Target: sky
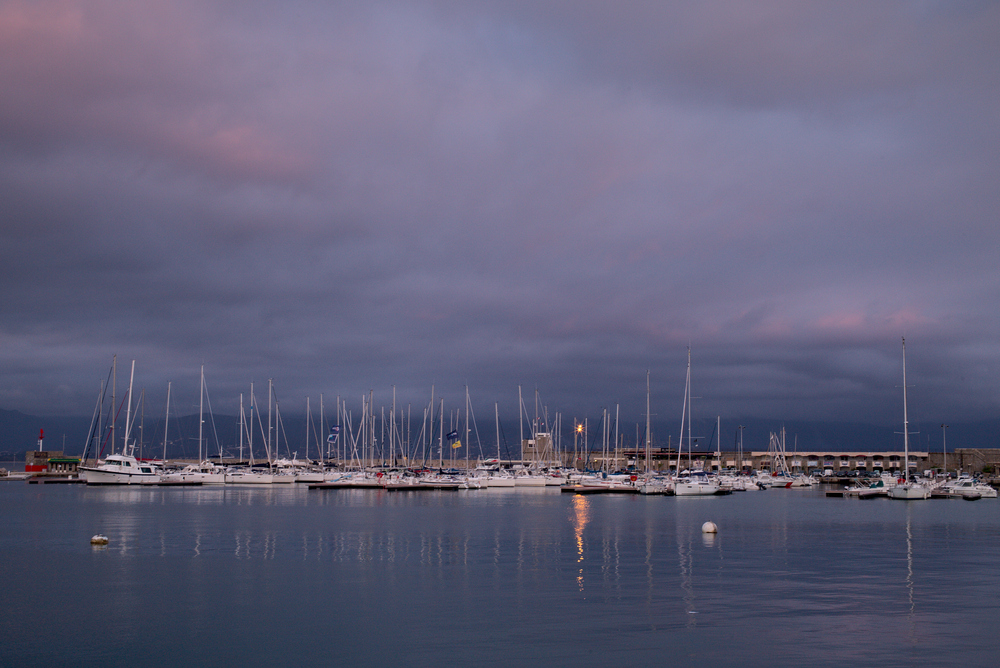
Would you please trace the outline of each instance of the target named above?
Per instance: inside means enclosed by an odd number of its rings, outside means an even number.
[[[996,418],[1000,401],[1000,123],[1000,4],[968,1],[811,2],[367,1],[360,2],[0,0],[0,407],[40,415],[90,415],[115,354],[120,397],[133,359],[150,413],[163,408],[168,381],[179,411],[196,410],[202,364],[215,411],[238,411],[239,395],[270,380],[288,414],[344,396],[356,410],[370,392],[378,405],[426,406],[432,387],[449,409],[464,406],[466,386],[478,415],[517,411],[519,386],[532,413],[535,400],[568,419],[599,416],[604,407],[641,420],[649,371],[651,414],[680,418],[690,349],[693,410],[705,416],[902,423],[901,338],[905,337],[911,419],[969,421]]]

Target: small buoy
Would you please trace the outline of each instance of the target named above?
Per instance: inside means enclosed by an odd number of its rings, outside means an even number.
[[[718,529],[715,523],[710,521],[704,523],[702,527],[702,533],[709,533],[713,534],[717,533]]]
[[[108,537],[101,534],[97,534],[92,537],[90,541],[92,545],[108,545],[109,541]]]

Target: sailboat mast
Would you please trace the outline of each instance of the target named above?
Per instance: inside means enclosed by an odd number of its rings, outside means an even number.
[[[523,430],[523,409],[524,411],[521,386],[519,384],[518,389],[519,417],[519,430],[520,444],[523,450],[524,437]],[[522,453],[522,460],[523,458],[523,451]]]
[[[250,428],[248,432],[248,460],[252,469],[253,463],[253,451],[252,447],[253,437],[253,420],[255,409],[255,404],[254,383],[251,381],[250,394]]]
[[[111,450],[110,454],[114,454],[116,444],[115,440],[116,436],[115,432],[118,414],[118,408],[116,400],[117,363],[117,355],[113,355],[112,377],[112,381],[111,430]]]
[[[133,359],[131,366],[131,370],[128,395],[128,402],[126,420],[125,440],[123,447],[123,454],[127,455],[132,454],[128,448],[128,443],[130,435],[131,423],[131,415],[132,393],[134,377],[134,366],[135,362]]]
[[[163,459],[165,463],[167,459],[167,441],[169,417],[170,400],[171,390],[171,382],[168,381],[168,390],[166,402],[166,410],[164,430]]]
[[[307,395],[307,413],[306,417],[305,438],[305,458],[308,462],[308,453],[309,433],[311,426],[311,414],[310,399]]]
[[[203,417],[204,391],[204,366],[201,364],[200,385],[199,421],[199,434],[198,438],[199,450],[199,458],[198,456],[199,465],[203,460],[203,426],[204,422]]]
[[[140,408],[139,444],[140,448],[140,459],[143,455],[144,441],[144,418],[145,396],[144,387],[140,394],[139,406]]]
[[[243,458],[243,440],[244,436],[243,431],[245,427],[245,418],[243,396],[241,392],[240,399],[240,417],[239,428],[240,432],[239,441],[239,460],[242,464]]]
[[[273,470],[273,465],[271,453],[272,453],[271,446],[272,441],[271,437],[272,431],[272,400],[273,394],[272,389],[273,379],[269,379],[268,384],[268,420],[269,422],[266,443],[269,468]]]
[[[906,483],[909,483],[909,466],[908,443],[908,426],[907,403],[906,369],[905,360],[905,336],[902,339],[902,362],[903,368],[902,372],[903,380],[903,403],[904,433],[904,478]]]
[[[716,441],[717,439],[716,459],[719,463],[720,472],[722,467],[721,456],[721,416],[717,416]]]
[[[101,379],[100,392],[97,405],[98,414],[97,419],[97,430],[94,441],[88,443],[88,447],[93,446],[93,451],[95,463],[99,460],[102,440],[104,436],[104,414],[103,407],[106,395],[105,381]]]
[[[650,428],[650,371],[647,369],[647,385],[646,408],[646,428],[645,449],[646,473],[650,472],[651,441]]]
[[[618,419],[621,415],[621,404],[615,404],[615,451],[614,458],[612,461],[616,471],[618,469]],[[560,423],[560,429],[562,426]]]
[[[427,451],[429,451],[431,458],[433,455],[433,440],[434,418],[435,403],[434,394],[435,389],[434,384],[432,384],[429,411],[429,429],[427,441]],[[424,462],[426,463],[426,454],[425,452]]]
[[[466,399],[466,415],[465,444],[466,475],[468,475],[469,468],[470,432],[469,414],[470,412],[470,403],[468,386],[466,385],[465,389]]]
[[[689,414],[688,408],[690,388],[690,347],[688,350],[688,364],[685,384],[684,401],[682,407],[682,416],[680,434],[678,444],[678,449],[676,461],[675,474],[679,474],[681,470],[680,467],[684,441],[684,437],[685,421]]]
[[[691,412],[691,406],[693,399],[690,388],[690,370],[691,366],[690,361],[690,348],[688,348],[688,362],[686,386],[687,401],[687,416],[688,438],[688,451],[689,455],[688,468],[690,471],[692,464],[692,435]]]
[[[497,454],[497,464],[499,468],[500,456],[500,432],[499,423],[498,402],[495,402],[495,412],[496,432]]]

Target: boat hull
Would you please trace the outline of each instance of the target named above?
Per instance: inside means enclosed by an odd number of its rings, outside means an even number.
[[[225,474],[225,482],[228,484],[272,484],[273,480],[273,475],[268,473],[244,472],[235,472]]]
[[[920,500],[929,498],[930,490],[924,486],[911,483],[899,484],[888,490],[888,498],[904,500]]]
[[[91,468],[79,467],[79,476],[85,480],[88,485],[118,485],[141,484],[149,484],[159,482],[160,476],[154,473],[128,472],[110,471],[97,468]]]
[[[718,493],[720,489],[719,484],[707,483],[695,483],[675,482],[674,487],[674,496],[703,496],[714,495]]]
[[[205,485],[221,485],[226,483],[226,474],[219,472],[212,473],[192,472],[182,472],[178,473],[166,474],[160,477],[162,482],[181,483],[195,483]]]

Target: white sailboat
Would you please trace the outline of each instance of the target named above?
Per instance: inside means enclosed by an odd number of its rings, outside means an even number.
[[[309,450],[310,430],[316,437],[318,452],[322,460],[322,446],[313,428],[310,398],[307,397],[305,448],[305,461],[298,461],[296,452],[290,463],[293,468],[296,483],[320,483],[324,482],[325,476],[321,466],[314,466],[309,459]],[[321,432],[322,430],[322,419],[321,421]]]
[[[680,475],[674,482],[674,496],[699,496],[714,495],[718,493],[720,489],[719,482],[702,471],[698,471],[693,473],[689,471],[687,475]],[[680,445],[678,449],[676,471],[680,471],[681,452],[683,448],[685,421],[687,425],[687,431],[689,462],[689,470],[692,447],[691,422],[691,355],[689,347],[685,388],[684,407],[682,414]]]
[[[905,350],[905,338],[902,339],[903,380],[904,456],[904,481],[889,490],[888,495],[891,499],[914,500],[927,499],[930,495],[930,489],[926,486],[910,480],[910,472],[908,446],[908,427],[906,381]]]
[[[788,466],[786,456],[787,452],[785,442],[785,428],[782,426],[780,433],[771,432],[769,444],[770,472],[763,473],[756,478],[757,486],[762,489],[773,488],[809,487],[815,484],[815,478],[802,474],[796,475],[791,472]]]
[[[272,484],[273,477],[270,472],[265,473],[254,470],[253,449],[253,416],[255,412],[255,396],[253,390],[253,383],[251,383],[251,391],[250,395],[251,407],[250,425],[246,424],[242,393],[240,400],[240,450],[242,454],[244,432],[248,435],[249,467],[242,468],[230,468],[225,475],[225,483],[230,484]]]
[[[203,432],[204,420],[204,405],[205,389],[204,366],[202,364],[200,378],[199,426],[198,433],[198,441],[199,447],[198,464],[189,464],[179,471],[161,476],[164,482],[175,482],[198,483],[206,485],[215,484],[226,484],[226,472],[225,467],[215,464],[207,459],[207,448],[204,444]]]

